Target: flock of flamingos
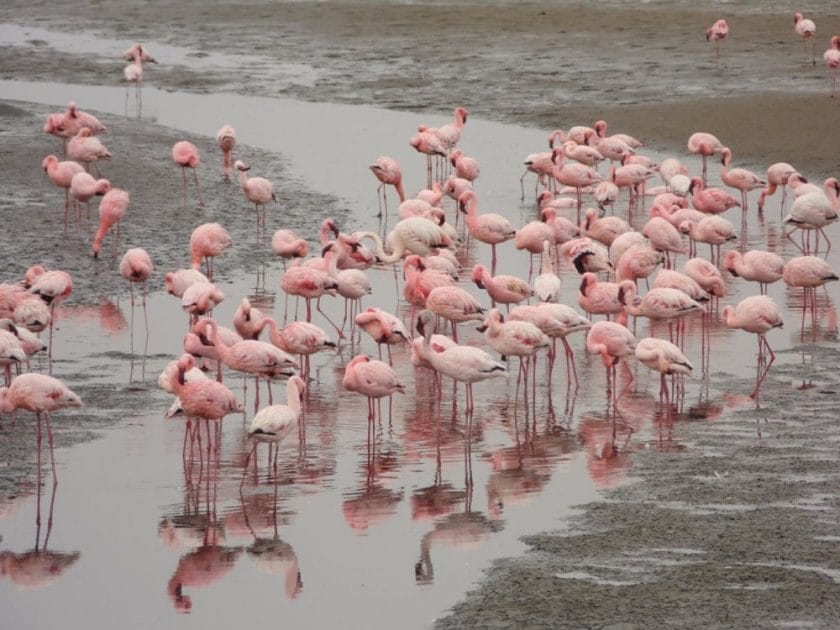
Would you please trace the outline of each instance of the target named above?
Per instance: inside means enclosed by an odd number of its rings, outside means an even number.
[[[732,152],[712,134],[698,131],[688,138],[688,152],[702,157],[702,173],[693,173],[674,156],[655,164],[643,154],[643,143],[625,134],[609,134],[606,121],[554,131],[548,138],[548,150],[527,156],[522,179],[534,173],[538,217],[524,225],[514,225],[502,215],[480,212],[480,163],[457,149],[468,119],[467,108],[457,107],[452,122],[439,128],[418,127],[409,144],[426,158],[427,187],[410,199],[404,190],[401,167],[386,155],[369,165],[381,188],[380,213],[388,214],[388,186],[396,190],[398,221],[385,237],[375,230],[344,234],[329,218],[320,225],[320,255],[309,255],[308,237],[281,228],[270,237],[272,251],[283,260],[282,292],[305,301],[306,320],[280,324],[243,299],[229,328],[212,318],[213,308],[226,298],[213,282],[213,260],[233,244],[226,230],[218,222],[197,226],[190,239],[191,267],[165,273],[165,289],[180,300],[191,321],[182,354],[160,374],[159,386],[177,396],[166,415],[187,417],[185,443],[197,435],[192,420],[218,421],[228,414],[245,413],[245,406],[223,382],[224,372],[235,371],[256,378],[254,415],[247,433],[254,440],[249,459],[261,441],[273,446],[275,483],[278,445],[298,424],[310,378],[310,355],[331,350],[364,331],[378,347],[378,359],[359,352],[344,367],[343,388],[367,397],[369,428],[381,411],[381,400],[405,389],[392,366],[391,345],[409,343],[414,367],[432,371],[440,398],[443,375],[465,385],[467,440],[474,407],[472,384],[511,375],[510,357],[519,358],[515,405],[533,403],[538,379],[546,379],[551,393],[558,341],[564,348],[567,388],[579,388],[573,344],[577,332],[590,353],[600,356],[606,369],[613,441],[622,422],[617,404],[633,381],[626,362],[633,359],[660,374],[660,403],[666,408],[694,367],[683,351],[685,318],[698,312],[706,329],[713,318],[757,336],[758,350],[753,398],[757,401],[775,356],[764,335],[783,323],[776,304],[766,294],[768,285],[780,280],[805,292],[803,314],[815,318],[816,290],[838,277],[824,259],[832,245],[824,229],[837,220],[839,183],[834,177],[817,186],[786,162],[769,165],[766,175],[731,166]],[[12,367],[28,365],[32,354],[52,350],[54,308],[70,296],[74,286],[68,273],[34,265],[20,282],[0,285],[0,361],[6,368],[6,387],[0,388],[0,411],[28,410],[37,414],[39,448],[43,417],[52,448],[51,411],[83,405],[80,396],[49,374],[23,373],[12,379]],[[65,159],[47,155],[42,166],[51,182],[65,193],[65,231],[72,217],[81,222],[81,207],[99,195],[99,228],[90,249],[96,258],[108,237],[117,248],[120,222],[129,206],[129,193],[90,173],[109,152],[97,135],[108,131],[96,118],[70,103],[66,111],[49,115],[43,129],[65,141]],[[770,251],[741,249],[748,212],[762,212],[766,198],[781,190],[784,229],[803,255],[784,260]],[[244,197],[255,206],[257,235],[267,241],[266,206],[276,198],[269,179],[249,176],[249,166],[233,157],[237,132],[227,124],[217,134],[225,181],[236,172]],[[385,309],[361,306],[362,298],[377,299],[364,270],[373,265],[395,265],[394,278],[413,313],[410,325]],[[183,169],[183,204],[190,197],[187,170],[191,168],[197,203],[203,205],[198,179],[199,149],[185,140],[172,146],[172,160]],[[125,279],[144,288],[155,272],[147,251],[136,247],[125,252],[118,269]],[[126,51],[125,80],[135,85],[138,113],[144,63],[157,62],[140,43]],[[497,256],[497,247],[508,241],[531,258],[528,279],[497,272],[512,251]],[[719,309],[726,292],[723,272],[756,284],[756,295]],[[335,324],[319,307],[324,295],[345,298],[345,320]],[[629,316],[668,324],[662,336],[636,337]],[[458,342],[458,325],[473,321],[485,335],[482,347]],[[566,281],[580,274],[577,305],[559,304],[561,277]],[[468,247],[487,262],[467,271],[460,267],[458,249]],[[719,159],[723,188],[707,187],[707,160]],[[824,55],[827,67],[840,67],[840,35]],[[286,404],[273,404],[272,380],[287,381]],[[652,198],[643,230],[634,230],[629,222],[633,212],[645,212],[646,198]],[[723,19],[708,30],[707,38],[720,43],[729,31]],[[812,38],[814,24],[797,13],[796,32]],[[482,300],[458,284],[465,275],[487,294]],[[733,208],[741,208],[741,230],[722,216]],[[620,392],[616,372],[620,364],[630,377]],[[627,200],[629,219],[618,217],[619,200]],[[697,244],[709,244],[709,259],[698,256]],[[260,404],[261,381],[267,384],[268,405]],[[547,355],[546,367],[538,369],[537,356]],[[688,257],[679,270],[675,264],[679,254]],[[320,315],[330,334],[312,320]],[[750,192],[761,192],[751,210]],[[36,334],[49,329],[49,344]]]

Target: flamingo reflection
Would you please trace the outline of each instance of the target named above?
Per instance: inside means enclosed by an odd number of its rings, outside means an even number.
[[[35,589],[49,587],[60,578],[68,568],[74,565],[80,556],[80,551],[68,553],[51,551],[44,549],[33,549],[22,553],[16,553],[9,551],[0,552],[0,577],[7,577],[16,586],[22,589]]]

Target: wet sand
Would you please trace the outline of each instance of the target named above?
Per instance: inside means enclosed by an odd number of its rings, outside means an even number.
[[[437,625],[441,627],[643,627],[681,626],[765,627],[783,625],[832,628],[840,614],[840,530],[840,478],[838,474],[835,399],[839,387],[836,337],[829,331],[821,341],[784,354],[769,375],[760,411],[741,398],[718,401],[669,427],[644,450],[635,451],[627,473],[633,482],[604,492],[605,501],[583,506],[571,523],[552,523],[564,531],[527,538],[533,550],[524,557],[497,562],[481,585]],[[673,86],[675,94],[658,99],[654,90],[625,87],[606,94],[584,86],[568,97],[545,86],[557,79],[544,55],[553,40],[585,25],[594,33],[641,42],[661,31],[654,12],[579,10],[574,21],[534,5],[503,7],[491,13],[465,8],[295,4],[243,14],[226,6],[159,5],[169,31],[149,27],[151,37],[208,46],[217,38],[225,48],[313,63],[322,75],[313,85],[272,85],[265,75],[238,77],[223,70],[208,75],[177,68],[160,69],[154,84],[181,90],[236,89],[239,80],[253,80],[256,91],[312,100],[373,103],[398,109],[444,111],[452,104],[467,104],[479,116],[551,129],[606,118],[614,131],[630,132],[662,148],[683,152],[688,135],[699,128],[715,132],[753,167],[784,159],[817,178],[838,172],[835,130],[840,122],[840,99],[828,99],[823,71],[797,65],[803,48],[791,38],[788,14],[733,17],[728,66],[716,71],[704,39],[689,53],[677,52],[686,36],[719,16],[710,12],[675,11],[665,47],[675,58],[641,74],[664,72],[658,89]],[[10,248],[7,278],[17,276],[34,256],[74,272],[80,302],[116,289],[121,281],[112,268],[99,267],[88,258],[62,256],[55,208],[35,206],[33,218],[52,229],[51,236],[33,235],[18,217],[7,230],[18,230]],[[0,123],[7,142],[0,146],[7,214],[33,197],[31,191],[49,186],[38,169],[43,147],[26,142],[49,108],[13,103],[0,108]],[[4,49],[3,77],[36,80],[64,79],[96,83],[113,71],[113,64],[71,54],[67,71],[50,64],[65,56],[33,45],[35,56],[17,48]],[[133,196],[132,207],[154,214],[147,223],[127,225],[121,243],[128,246],[133,236],[152,245],[155,262],[170,258],[163,252],[186,239],[190,224],[177,221],[177,201],[151,186]],[[155,147],[172,145],[172,131],[126,120],[115,123],[113,141],[141,148],[131,159],[113,159],[108,175],[130,179],[132,170],[140,167],[175,185],[168,155],[157,155]],[[80,24],[91,10],[115,20],[108,27],[111,36],[134,38],[140,9],[117,16],[122,3],[106,3],[71,17],[26,4],[19,18],[51,25]],[[725,99],[680,95],[681,78],[670,66],[695,58],[701,85],[722,81]],[[737,94],[732,87],[744,73],[778,65],[784,63],[783,90]],[[414,26],[419,19],[442,27],[440,48],[430,50]],[[478,52],[452,59],[466,18]],[[82,414],[82,428],[59,439],[89,438],[103,422]],[[303,211],[331,201],[296,188],[287,194],[304,196]],[[749,391],[748,382],[730,383],[722,373],[712,379],[718,387]],[[106,402],[107,394],[90,384],[82,388],[83,397]],[[284,172],[280,155],[261,154],[273,172]],[[385,67],[397,42],[403,51],[397,69]],[[32,474],[30,469],[0,476],[4,485]],[[373,64],[375,72],[346,71],[362,62]],[[211,139],[188,138],[209,152]],[[537,68],[524,70],[526,59],[541,57]],[[768,53],[753,65],[749,62],[766,44]],[[628,465],[619,458],[603,462],[604,467]],[[504,23],[506,36],[489,42]],[[207,199],[220,182],[208,181]],[[0,16],[8,20],[12,7],[6,6]],[[235,264],[251,265],[243,253]],[[259,28],[246,29],[258,16]],[[19,449],[32,435],[21,435]],[[419,59],[427,70],[414,71]],[[223,209],[209,207],[207,217]]]

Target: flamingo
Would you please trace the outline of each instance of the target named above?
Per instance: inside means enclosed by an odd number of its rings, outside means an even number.
[[[473,267],[472,280],[480,289],[485,289],[490,297],[492,307],[497,302],[507,305],[520,303],[533,295],[533,291],[527,282],[515,276],[507,275],[492,276],[484,265],[478,264]]]
[[[619,261],[625,252],[629,250],[632,246],[638,245],[650,248],[648,239],[642,234],[636,231],[630,231],[619,236],[614,240],[609,249],[609,258],[614,261]]]
[[[191,265],[193,270],[198,270],[203,259],[205,263],[205,271],[208,279],[213,280],[213,259],[232,245],[231,237],[225,228],[218,223],[204,223],[193,230],[190,239]]]
[[[153,273],[154,267],[150,257],[144,248],[133,248],[126,251],[120,263],[119,268],[121,276],[130,282],[131,292],[131,305],[134,305],[133,287],[134,283],[141,284],[143,305],[145,310],[145,305],[146,283]]]
[[[17,339],[22,350],[25,355],[25,362],[29,367],[29,358],[36,353],[47,350],[48,346],[34,332],[27,328],[25,323],[20,323],[19,320],[14,320],[7,318],[2,318],[0,321],[0,329],[4,330],[13,334]],[[20,356],[13,350],[10,356],[7,351],[4,356],[10,358],[12,362],[20,363]],[[34,302],[40,302],[37,298]]]
[[[663,254],[647,245],[643,245],[637,244],[632,246],[625,251],[615,264],[615,273],[617,281],[630,280],[635,284],[638,279],[650,277],[659,265],[663,263],[665,258]]]
[[[259,406],[259,380],[261,376],[267,380],[270,404],[272,397],[270,383],[272,379],[294,376],[294,371],[298,366],[292,357],[272,344],[255,340],[243,340],[228,346],[220,336],[216,322],[211,318],[205,318],[197,323],[193,329],[195,333],[209,338],[215,348],[221,362],[230,369],[255,376],[256,386],[255,411]]]
[[[309,356],[320,351],[337,348],[337,344],[329,339],[327,335],[319,326],[306,322],[292,322],[280,328],[274,319],[266,317],[260,322],[258,333],[267,326],[269,330],[269,338],[272,344],[289,354],[301,356],[302,375],[305,380],[309,375]]]
[[[306,388],[304,380],[297,376],[292,376],[287,383],[287,399],[286,404],[271,405],[263,408],[253,418],[248,430],[248,436],[255,441],[246,458],[243,470],[247,470],[249,462],[255,451],[258,443],[266,441],[269,445],[269,462],[271,458],[271,450],[272,444],[279,453],[279,444],[298,424],[301,414],[303,394]],[[275,454],[274,463],[274,472],[275,484],[277,480],[277,458]],[[242,479],[244,483],[244,474]]]
[[[658,272],[653,284],[653,288],[668,288],[677,289],[686,294],[694,300],[698,302],[704,302],[710,300],[710,295],[698,282],[688,275],[672,269],[663,269]]]
[[[745,298],[735,307],[725,306],[722,313],[722,318],[726,326],[730,328],[739,328],[757,335],[759,348],[756,375],[756,385],[749,397],[758,400],[760,387],[775,359],[775,354],[766,339],[766,334],[774,328],[781,328],[784,324],[777,306],[769,296],[758,295]],[[766,359],[764,352],[769,352],[770,358],[769,363]]]
[[[74,176],[84,172],[84,167],[75,161],[59,161],[55,155],[49,155],[42,161],[42,168],[47,174],[50,180],[56,187],[63,188],[65,192],[64,229],[66,234],[69,208],[69,201],[71,182]]]
[[[251,168],[240,160],[236,160],[235,167],[239,172],[239,180],[244,194],[247,200],[255,204],[257,219],[257,231],[259,236],[260,228],[264,230],[266,226],[265,205],[270,201],[276,201],[276,196],[274,192],[272,183],[268,179],[261,177],[248,177],[247,172]]]
[[[409,145],[417,151],[426,155],[427,171],[427,186],[431,188],[434,184],[432,177],[432,156],[445,158],[447,154],[447,149],[435,132],[422,125],[409,141]]]
[[[353,237],[360,241],[365,238],[369,238],[374,241],[376,254],[382,263],[391,264],[402,258],[407,253],[417,254],[421,256],[427,256],[433,253],[435,249],[451,246],[452,241],[441,229],[439,225],[423,217],[412,217],[401,221],[395,225],[389,234],[387,239],[392,249],[391,254],[385,253],[381,237],[375,232],[366,231],[353,233]]]
[[[742,277],[748,281],[759,282],[761,295],[767,294],[767,285],[782,279],[785,266],[783,259],[774,253],[762,250],[751,250],[742,254],[736,250],[731,250],[725,255],[724,266],[733,276]]]
[[[672,396],[666,383],[666,375],[688,375],[693,370],[693,366],[677,346],[668,341],[651,337],[638,340],[634,353],[636,358],[647,367],[660,373],[660,399],[667,403]]]
[[[555,240],[555,232],[553,227],[544,220],[529,222],[517,230],[514,239],[514,245],[517,250],[526,250],[530,253],[529,281],[533,274],[533,255],[542,253],[544,241],[548,240],[551,242]]]
[[[27,291],[40,297],[50,308],[50,322],[48,358],[51,362],[52,354],[52,340],[55,317],[55,307],[69,297],[73,290],[73,283],[70,274],[61,270],[44,271],[42,268]]]
[[[410,342],[410,333],[401,319],[376,307],[368,307],[368,309],[355,317],[355,325],[359,327],[372,337],[379,347],[380,358],[381,360],[381,345],[385,343],[388,349],[389,364],[392,364],[390,345]]]
[[[597,164],[606,158],[594,147],[579,144],[572,140],[567,140],[562,145],[563,150],[566,157],[593,168],[597,168]]]
[[[308,255],[309,249],[308,243],[303,239],[298,237],[293,231],[285,229],[281,229],[274,232],[271,243],[272,250],[276,256],[280,257],[283,263],[283,269],[286,270],[286,260],[290,258],[304,258]]]
[[[181,402],[181,408],[188,418],[200,418],[208,420],[220,420],[226,415],[233,413],[245,413],[244,405],[239,402],[231,391],[221,383],[208,379],[187,379],[186,374],[195,367],[195,359],[192,355],[184,353],[177,362],[177,371],[173,371],[170,382],[170,386]]]
[[[549,302],[556,303],[560,301],[560,294],[562,286],[560,277],[554,271],[554,267],[552,263],[550,251],[550,242],[547,240],[543,242],[540,274],[535,278],[533,286],[533,293],[540,302]]]
[[[608,316],[619,313],[625,308],[619,299],[620,284],[618,283],[600,281],[595,273],[587,272],[582,275],[577,299],[581,308],[591,316],[597,314],[603,314]]]
[[[116,233],[114,241],[114,250],[115,252],[119,242],[119,223],[125,214],[130,201],[130,196],[127,191],[117,188],[112,188],[102,197],[99,207],[99,225],[92,246],[93,257],[98,258],[102,243],[105,237],[112,226],[116,225]]]
[[[812,41],[812,65],[816,66],[815,43],[813,39],[816,31],[815,25],[813,21],[804,17],[801,12],[796,12],[794,16],[794,28],[796,35],[802,39],[806,57],[806,65],[807,63],[807,43],[809,39]]]
[[[369,166],[375,177],[379,180],[380,184],[377,190],[377,195],[381,190],[382,196],[379,206],[379,212],[377,216],[381,216],[383,203],[387,215],[387,200],[384,188],[385,184],[394,186],[401,203],[406,199],[404,188],[402,182],[402,173],[399,164],[392,158],[388,156],[381,156],[375,160],[375,162]]]
[[[618,134],[613,134],[609,137],[616,138],[624,142],[634,149],[644,146],[643,142],[626,134],[620,133]],[[602,120],[597,120],[593,127],[593,128],[599,138],[604,138],[608,137],[607,134],[608,126],[606,121]]]
[[[452,328],[452,337],[457,343],[457,324],[473,320],[483,320],[485,310],[481,305],[471,294],[457,286],[443,286],[434,288],[426,298],[426,308],[439,317],[450,321]]]
[[[653,288],[640,298],[636,296],[637,288],[631,283],[622,283],[619,287],[619,300],[625,307],[628,314],[638,317],[646,317],[652,320],[661,320],[682,317],[696,311],[705,312],[706,308],[681,290],[672,288]]]
[[[818,252],[819,242],[819,234],[823,235],[828,245],[826,255],[830,251],[831,243],[824,231],[823,228],[838,219],[838,211],[840,207],[838,203],[838,194],[840,194],[840,184],[836,178],[828,178],[825,183],[826,192],[819,191],[803,194],[795,199],[790,212],[783,222],[795,225],[794,230],[785,234],[789,238],[796,229],[817,230],[816,244],[814,252]],[[806,254],[810,253],[809,239],[805,239],[800,249]]]
[[[461,138],[463,131],[469,112],[467,108],[463,107],[457,107],[454,111],[453,115],[454,119],[452,123],[447,124],[440,127],[434,131],[446,149],[451,154],[452,149],[457,145]]]
[[[687,260],[683,267],[683,272],[700,285],[702,289],[709,293],[711,296],[719,298],[725,296],[726,292],[726,287],[724,283],[719,269],[709,261],[699,258],[692,258]]]
[[[581,219],[580,215],[583,203],[582,196],[582,188],[598,184],[603,179],[594,169],[579,163],[564,163],[565,155],[562,148],[554,147],[552,154],[552,161],[554,165],[553,175],[556,180],[565,186],[570,186],[575,188],[577,197],[577,221],[579,224]]]
[[[165,289],[169,294],[179,298],[183,297],[184,293],[192,284],[199,283],[210,283],[205,275],[198,270],[190,269],[179,269],[173,272],[167,272],[165,275]]]
[[[614,268],[609,258],[609,252],[603,245],[585,237],[578,237],[560,245],[560,252],[575,268],[580,275],[588,272],[610,271]]]
[[[326,319],[332,323],[328,316],[320,309],[320,297],[325,294],[335,295],[335,291],[338,286],[336,281],[330,277],[328,273],[314,268],[301,265],[297,259],[294,265],[288,268],[280,278],[280,288],[287,294],[305,298],[307,308],[307,322],[311,322],[311,301],[314,297],[317,301],[316,308]]]
[[[790,287],[803,287],[803,313],[802,326],[804,331],[805,310],[810,306],[812,318],[812,325],[816,328],[816,289],[830,281],[839,280],[837,275],[826,261],[818,257],[806,255],[790,259],[784,265],[782,277],[786,285]]]
[[[632,227],[624,220],[615,216],[610,216],[598,218],[596,210],[593,207],[586,210],[584,219],[580,225],[580,234],[600,242],[609,247],[615,239],[620,235],[627,232],[632,231]]]
[[[472,384],[497,376],[508,376],[508,370],[506,366],[495,359],[485,351],[472,346],[454,345],[446,347],[433,347],[434,337],[432,333],[435,327],[436,317],[435,313],[427,309],[420,312],[417,317],[417,332],[422,336],[421,357],[431,365],[434,370],[466,385],[466,411],[469,418],[474,410]]]
[[[182,309],[189,314],[191,323],[196,323],[199,317],[209,313],[219,304],[223,301],[225,297],[222,291],[216,287],[216,285],[207,281],[196,281],[185,288],[181,297]]]
[[[688,138],[688,151],[693,154],[702,156],[702,177],[701,182],[702,186],[706,186],[707,176],[707,157],[711,156],[719,152],[723,149],[723,145],[717,137],[710,133],[706,132],[695,132]]]
[[[460,148],[452,151],[449,158],[452,165],[455,169],[455,173],[457,177],[465,179],[472,183],[478,178],[480,171],[480,166],[477,160],[473,158],[464,155]]]
[[[741,206],[744,219],[745,220],[748,207],[748,192],[760,188],[767,187],[767,183],[756,174],[743,168],[728,169],[731,159],[731,151],[728,147],[724,147],[721,151],[722,156],[721,161],[722,166],[720,175],[723,182],[730,187],[737,188],[741,193]]]
[[[623,325],[608,321],[599,321],[592,325],[587,334],[586,346],[589,353],[600,355],[607,372],[607,396],[612,398],[613,409],[617,410],[618,401],[633,381],[630,371],[630,379],[624,391],[617,395],[615,368],[622,359],[634,354],[636,346],[635,336]],[[613,415],[612,430],[612,439],[615,440],[616,431],[615,422],[615,415]]]
[[[685,221],[678,226],[682,232],[688,234],[691,240],[691,246],[689,255],[696,255],[696,242],[709,243],[711,261],[716,264],[720,264],[720,247],[723,243],[737,239],[734,228],[730,222],[716,215],[711,215],[703,218],[697,223],[690,221]]]
[[[680,232],[667,220],[661,217],[656,216],[648,220],[643,229],[642,234],[649,239],[650,245],[653,249],[665,253],[667,266],[670,267],[670,253],[683,254],[687,254]]]
[[[81,209],[78,203],[85,203],[87,208],[87,218],[90,219],[89,202],[94,196],[103,196],[111,189],[111,185],[108,179],[96,179],[88,173],[83,171],[74,175],[71,180],[69,191],[74,200],[77,211],[77,231],[81,223]]]
[[[253,306],[248,298],[243,298],[236,310],[234,314],[233,322],[235,330],[245,339],[258,339],[260,333],[264,325],[265,315],[258,309]]]
[[[435,269],[427,267],[418,255],[410,255],[405,259],[403,268],[405,281],[403,294],[407,302],[415,306],[425,307],[426,298],[433,289],[439,286],[449,286],[454,285],[454,281],[448,273]]]
[[[832,90],[831,97],[834,97],[836,93],[836,89],[837,69],[840,68],[840,35],[836,35],[832,37],[830,46],[824,53],[823,58],[826,68],[831,71]]]
[[[99,170],[95,163],[100,159],[107,159],[111,158],[111,154],[105,146],[98,138],[94,137],[90,128],[86,127],[82,127],[75,136],[71,138],[67,145],[67,154],[71,159],[81,163],[87,168],[93,165],[99,176]]]
[[[508,219],[498,214],[477,214],[478,197],[474,191],[466,190],[458,199],[459,209],[466,214],[466,224],[471,236],[484,243],[491,245],[492,256],[491,265],[492,274],[495,273],[497,259],[496,254],[496,245],[515,237],[516,232]]]
[[[725,19],[718,19],[713,25],[706,30],[706,37],[707,41],[714,41],[716,53],[716,66],[719,62],[720,54],[723,43],[729,32],[729,27]],[[704,169],[704,176],[705,174],[705,167]]]
[[[141,88],[144,74],[143,67],[143,62],[158,63],[153,57],[145,51],[140,43],[137,43],[124,54],[124,56],[129,55],[128,60],[132,61],[123,70],[126,83],[125,111],[127,116],[129,92],[131,83],[135,83],[135,94],[136,112],[139,119],[141,114],[142,104]]]
[[[691,194],[694,208],[707,214],[717,214],[722,213],[733,207],[739,207],[741,204],[724,190],[719,188],[706,188],[704,181],[698,177],[692,177],[689,192]]]
[[[26,363],[27,359],[26,353],[17,334],[17,328],[13,324],[9,330],[4,329],[0,331],[0,365],[4,369],[5,383],[8,387],[11,381],[11,366]]]
[[[387,364],[381,361],[373,360],[365,354],[356,356],[347,364],[342,381],[342,385],[346,390],[363,394],[368,398],[368,419],[369,423],[375,419],[374,400],[380,398],[391,395],[395,392],[404,393],[404,388],[393,369]]]
[[[535,184],[535,195],[539,185],[544,183],[547,178],[552,179],[554,165],[552,161],[552,151],[542,152],[529,154],[524,160],[525,170],[523,174],[520,178],[521,192],[521,200],[524,200],[524,178],[529,172],[534,173],[537,177]]]
[[[223,156],[223,178],[225,182],[230,181],[230,174],[233,163],[233,150],[235,147],[237,138],[235,129],[230,124],[224,124],[218,131],[216,135],[216,140]]]
[[[763,211],[764,205],[766,198],[774,194],[778,186],[782,186],[782,197],[781,208],[784,209],[787,195],[787,186],[790,176],[797,172],[795,168],[789,164],[784,162],[779,162],[770,165],[767,170],[767,187],[761,193],[758,200],[758,206],[759,212]]]
[[[175,143],[172,148],[172,157],[174,162],[182,168],[183,182],[183,204],[185,208],[187,204],[187,187],[186,168],[192,168],[196,190],[200,206],[204,206],[198,180],[197,170],[200,160],[199,152],[196,146],[188,141],[184,140]]]

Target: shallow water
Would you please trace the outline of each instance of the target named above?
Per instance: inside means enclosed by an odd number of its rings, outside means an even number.
[[[437,409],[427,376],[410,370],[405,349],[395,352],[395,363],[409,394],[394,399],[392,413],[379,423],[371,442],[365,436],[365,401],[340,389],[341,367],[351,354],[318,355],[304,423],[305,440],[289,438],[281,449],[277,514],[280,543],[263,543],[259,562],[253,538],[273,538],[274,486],[266,477],[265,455],[261,452],[259,484],[249,475],[242,500],[238,491],[247,444],[241,419],[235,416],[225,419],[218,468],[182,463],[183,422],[161,419],[169,401],[154,383],[161,366],[177,354],[186,323],[177,301],[161,292],[162,273],[183,263],[184,253],[173,251],[158,272],[147,304],[151,331],[145,362],[131,353],[130,309],[125,290],[101,303],[92,295],[74,297],[61,312],[55,348],[55,372],[69,382],[82,381],[89,410],[111,417],[100,439],[56,451],[59,479],[48,549],[80,553],[65,570],[53,570],[46,589],[22,589],[8,574],[0,583],[0,599],[16,627],[42,627],[50,623],[144,626],[170,618],[191,597],[191,626],[271,619],[279,611],[293,626],[350,625],[425,627],[459,599],[494,558],[522,552],[521,535],[562,526],[573,506],[597,499],[599,489],[625,482],[638,449],[683,450],[678,427],[657,424],[657,380],[638,367],[636,390],[622,402],[622,411],[636,429],[616,458],[597,457],[610,432],[605,420],[604,367],[584,352],[582,335],[573,341],[583,387],[576,398],[567,397],[562,375],[555,378],[555,418],[549,417],[544,383],[537,388],[537,428],[513,412],[514,379],[477,386],[476,433],[465,461],[462,401],[453,414],[449,390]],[[376,224],[375,181],[366,167],[378,154],[391,154],[403,165],[409,193],[423,186],[425,164],[406,143],[417,124],[443,125],[446,118],[363,107],[308,103],[230,94],[200,95],[144,89],[144,114],[175,130],[210,136],[226,121],[238,128],[241,156],[247,159],[248,146],[282,154],[296,183],[337,198],[346,232]],[[532,219],[535,210],[518,199],[522,157],[544,148],[546,131],[469,118],[462,146],[483,164],[478,187],[482,211],[502,212],[518,225]],[[705,388],[699,374],[686,382],[685,406],[697,419],[712,418],[728,406],[746,405],[754,370],[755,338],[713,324],[711,372]],[[122,115],[124,92],[119,88],[2,81],[3,97],[62,107],[69,98],[110,116]],[[261,308],[283,317],[283,299],[277,293],[280,264],[261,256],[241,270],[229,271],[221,286],[227,298],[214,315],[227,323],[242,296],[259,297]],[[2,521],[2,550],[18,553],[31,548],[35,535],[32,488],[13,502]],[[797,254],[791,242],[781,238],[778,194],[768,205],[763,223],[750,210],[746,244],[768,246],[787,258]],[[799,341],[800,296],[778,283],[769,292],[784,310],[786,329],[767,336],[775,350],[788,350]],[[288,227],[313,235],[321,218],[270,209],[269,228]],[[391,271],[372,271],[376,293],[364,303],[393,310],[397,302]],[[501,271],[527,277],[527,259],[507,244],[501,247]],[[832,286],[828,300],[821,296],[819,336],[836,334]],[[699,318],[688,326],[687,355],[699,366]],[[578,276],[564,268],[564,303],[575,304]],[[749,284],[729,279],[729,304],[756,292]],[[464,260],[486,262],[489,252],[472,244]],[[138,355],[145,342],[139,310],[133,335]],[[216,177],[218,156],[206,156],[202,176]],[[253,232],[239,234],[235,248],[254,249]],[[341,318],[341,301],[324,302],[329,315]],[[471,496],[463,480],[468,462],[475,480]],[[72,413],[56,414],[55,423],[73,423]],[[801,358],[790,354],[779,356],[777,367]],[[241,392],[241,379],[225,377],[235,392]],[[462,327],[471,342],[480,342],[479,334]],[[694,173],[700,162],[680,155]],[[257,290],[259,270],[265,269],[264,286]],[[248,405],[251,417],[253,384],[249,382]],[[227,212],[248,212],[240,202]],[[377,352],[366,338],[361,350]],[[616,206],[623,215],[625,197]]]

